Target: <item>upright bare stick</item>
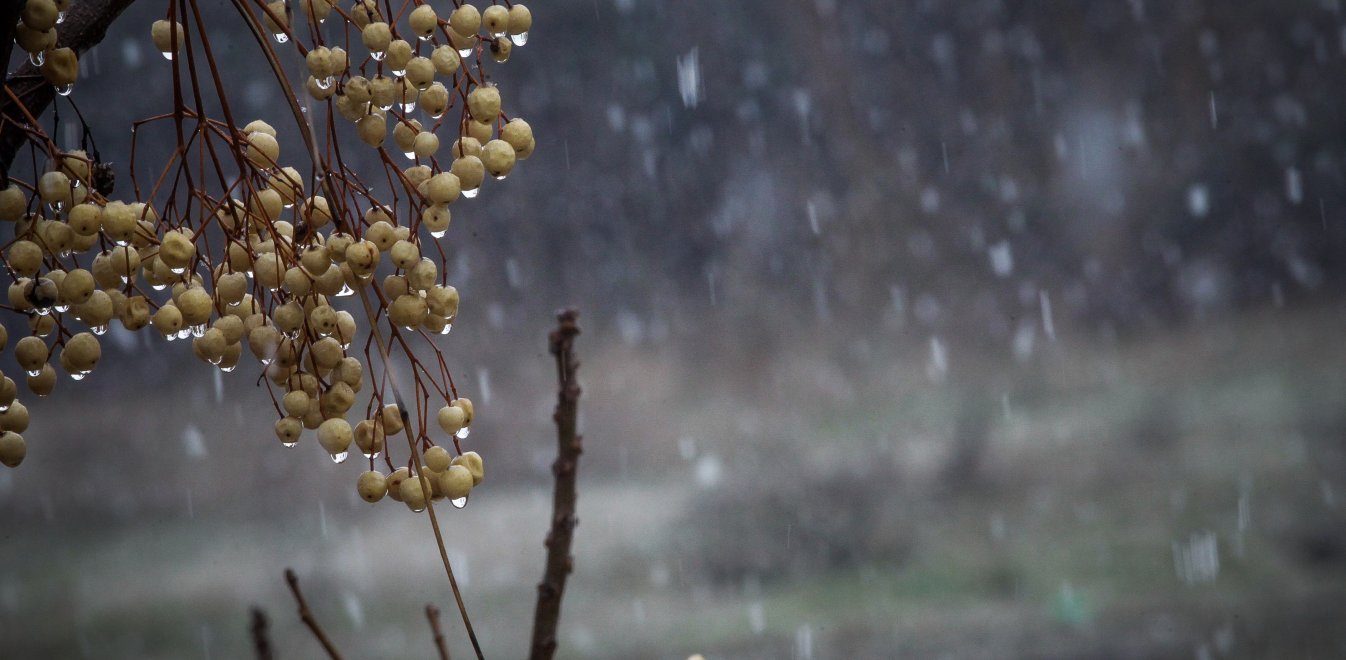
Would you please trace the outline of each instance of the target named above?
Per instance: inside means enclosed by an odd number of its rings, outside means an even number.
[[[301,619],[316,637],[332,660],[341,660],[341,656],[316,620],[313,616],[299,587],[297,577],[292,569],[287,568],[285,572],[285,579],[298,604],[299,612]]]
[[[439,609],[432,604],[427,604],[425,610],[433,635],[433,640],[440,660],[451,660],[445,643],[445,638],[442,632],[439,622],[439,617],[440,613]]]
[[[578,311],[569,309],[558,314],[558,327],[549,334],[550,351],[555,358],[558,378],[558,399],[553,418],[557,428],[558,456],[552,467],[555,480],[551,528],[546,538],[547,558],[544,576],[538,587],[538,599],[535,613],[530,656],[533,660],[547,660],[553,657],[558,645],[557,636],[561,602],[567,578],[573,569],[574,561],[570,552],[574,529],[578,523],[576,512],[576,478],[578,461],[583,449],[581,436],[576,433],[577,406],[581,391],[575,375],[580,363],[573,352],[573,343],[580,330],[577,324]]]
[[[273,660],[274,656],[268,634],[269,623],[266,615],[262,609],[255,607],[251,609],[251,622],[250,631],[253,639],[255,652],[257,660]]]

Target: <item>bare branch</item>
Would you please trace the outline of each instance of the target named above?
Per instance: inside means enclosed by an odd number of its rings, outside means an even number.
[[[285,579],[291,591],[297,602],[301,619],[309,628],[324,648],[331,660],[341,660],[341,656],[316,620],[313,616],[299,587],[297,576],[292,569],[287,568],[285,572]]]
[[[439,609],[432,604],[427,604],[425,609],[426,615],[433,633],[433,640],[440,660],[449,660],[450,657],[445,642],[445,638],[439,624],[439,617],[440,613]]]
[[[558,645],[557,634],[561,602],[567,578],[573,569],[574,561],[570,552],[574,529],[578,523],[576,512],[576,476],[579,457],[583,450],[582,439],[576,432],[577,406],[581,391],[575,375],[579,365],[573,350],[574,338],[581,333],[577,323],[578,311],[571,309],[558,313],[558,327],[549,334],[550,350],[555,357],[558,379],[558,399],[553,418],[557,428],[558,456],[553,465],[555,480],[551,529],[546,537],[547,559],[543,580],[538,584],[538,599],[535,613],[530,658],[537,660],[551,659]]]
[[[269,621],[264,611],[257,607],[251,609],[251,621],[250,630],[253,640],[257,660],[273,660],[274,657],[268,633]]]

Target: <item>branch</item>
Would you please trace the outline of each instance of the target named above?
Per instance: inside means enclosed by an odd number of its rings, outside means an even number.
[[[259,607],[254,607],[251,612],[252,618],[250,629],[253,640],[257,660],[273,660],[274,656],[272,650],[268,632],[269,623],[266,614]]]
[[[431,604],[427,604],[425,609],[426,615],[433,633],[433,640],[440,660],[450,660],[443,633],[439,624],[439,618],[440,612],[438,608]]]
[[[6,177],[15,155],[27,140],[25,110],[34,117],[39,116],[54,99],[54,88],[30,62],[26,62],[5,82],[17,98],[18,103],[7,96],[0,98],[0,170]],[[82,54],[103,40],[109,26],[133,0],[81,0],[70,4],[65,20],[57,27],[58,47],[69,47]],[[8,19],[9,10],[0,12],[0,21],[4,21],[6,35],[0,34],[7,44],[12,42],[14,21]],[[5,5],[22,6],[21,1]],[[9,64],[7,56],[3,64]]]
[[[285,572],[285,579],[298,604],[301,619],[309,628],[324,648],[331,660],[341,660],[341,656],[313,616],[299,588],[297,576],[292,569],[287,568]]]
[[[534,660],[549,660],[555,652],[558,644],[556,635],[565,583],[574,563],[570,552],[574,529],[578,523],[576,512],[576,476],[579,457],[583,450],[582,439],[576,432],[577,406],[581,391],[575,375],[580,363],[573,353],[573,343],[580,330],[577,324],[578,311],[570,309],[558,313],[558,327],[549,334],[550,350],[555,358],[558,378],[558,399],[553,418],[557,426],[558,456],[552,467],[555,478],[552,524],[545,541],[547,560],[543,579],[538,586],[538,599],[535,614],[530,658]]]

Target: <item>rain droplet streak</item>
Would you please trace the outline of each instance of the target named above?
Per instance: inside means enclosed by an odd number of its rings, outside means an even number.
[[[1039,300],[1044,333],[1049,340],[1056,341],[1056,335],[1053,320],[1051,302],[1046,290],[1039,291]]]

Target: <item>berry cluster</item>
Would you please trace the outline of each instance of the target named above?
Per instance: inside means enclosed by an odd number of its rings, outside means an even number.
[[[59,150],[36,126],[28,126],[33,151],[46,154],[47,164],[31,184],[14,179],[0,193],[0,221],[14,225],[14,239],[2,247],[3,266],[11,278],[6,309],[26,316],[29,332],[13,346],[31,392],[46,397],[56,384],[53,354],[69,377],[79,381],[94,369],[101,355],[99,338],[114,320],[132,332],[148,329],[167,340],[189,340],[197,358],[227,373],[238,367],[245,345],[260,365],[277,414],[274,433],[284,446],[295,446],[309,430],[334,462],[344,462],[353,443],[370,463],[356,483],[359,496],[373,503],[387,496],[419,512],[429,499],[446,498],[459,507],[483,475],[481,456],[462,447],[473,420],[472,401],[459,396],[435,337],[448,333],[458,316],[459,291],[448,283],[443,239],[455,200],[475,197],[487,175],[502,180],[537,144],[527,123],[502,112],[500,89],[486,80],[485,59],[503,62],[526,41],[532,18],[526,6],[458,4],[445,20],[423,2],[387,21],[375,0],[357,0],[346,10],[326,0],[299,0],[296,14],[285,1],[239,6],[243,16],[298,52],[290,56],[260,39],[272,60],[296,55],[306,65],[308,102],[327,105],[327,127],[317,131],[295,107],[301,140],[285,140],[283,131],[261,120],[235,127],[218,76],[198,75],[204,68],[218,74],[198,13],[195,22],[176,20],[177,2],[150,29],[152,41],[174,68],[174,113],[137,123],[135,130],[172,123],[178,145],[149,194],[142,194],[132,156],[133,198],[120,200],[96,183],[98,161],[81,150]],[[23,461],[28,414],[10,377],[0,387],[0,462],[12,467]],[[388,186],[378,191],[341,157],[342,137],[349,134],[377,152]],[[32,32],[53,29],[58,17],[43,21],[54,0],[28,0],[22,24]],[[222,122],[187,102],[212,80],[226,116]],[[401,466],[393,462],[389,437],[404,434],[412,453]],[[412,164],[398,166],[385,148],[390,121],[394,145]],[[367,57],[352,57],[336,43],[350,44],[356,34]],[[281,156],[286,142],[308,147],[299,160]],[[347,419],[360,397],[366,403],[353,426]],[[446,158],[440,150],[441,136],[453,139]],[[0,325],[0,349],[9,335]],[[342,298],[360,303],[343,310]],[[46,49],[45,62],[61,57]]]
[[[40,69],[43,77],[54,86],[60,95],[69,95],[78,77],[79,68],[77,55],[73,49],[66,47],[57,48],[57,26],[63,22],[71,0],[26,0],[20,14],[20,21],[15,25],[14,40],[17,46],[28,53],[30,62]]]

